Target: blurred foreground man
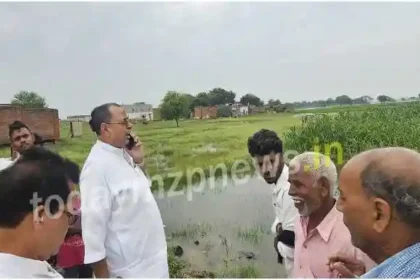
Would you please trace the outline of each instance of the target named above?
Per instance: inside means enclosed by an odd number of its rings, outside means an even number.
[[[362,263],[352,259],[339,256],[331,258],[330,263],[331,268],[340,272],[344,277],[348,278],[362,275],[362,278],[420,278],[420,153],[404,148],[380,148],[364,152],[354,157],[344,166],[340,175],[340,198],[336,208],[343,213],[344,222],[350,231],[353,244],[362,250],[380,265],[369,271]]]
[[[91,128],[98,136],[98,140],[93,146],[82,170],[80,186],[82,209],[82,224],[83,238],[85,245],[85,264],[93,264],[94,273],[96,278],[169,278],[167,259],[167,247],[163,224],[159,209],[150,188],[150,182],[138,165],[143,163],[143,153],[141,143],[136,139],[137,143],[131,150],[126,148],[128,136],[132,126],[124,110],[120,105],[112,103],[99,106],[92,111],[90,123]]]
[[[33,147],[22,152],[20,157],[14,164],[0,172],[0,278],[63,278],[60,274],[51,267],[46,260],[57,251],[63,241],[69,226],[76,221],[70,210],[71,206],[69,200],[72,181],[77,180],[71,170],[74,170],[75,163],[69,161],[43,148]]]
[[[272,226],[272,232],[275,233],[274,246],[278,256],[279,262],[284,262],[287,275],[290,276],[293,269],[295,236],[294,229],[295,220],[298,216],[298,211],[294,206],[293,201],[288,194],[290,185],[288,181],[289,171],[283,160],[283,149],[282,142],[278,136],[274,131],[263,129],[253,135],[248,141],[248,146],[249,154],[253,157],[258,170],[268,184],[272,186],[272,199],[275,215],[275,220]]]
[[[293,274],[293,278],[340,278],[338,271],[330,271],[328,265],[329,257],[338,253],[361,261],[369,268],[375,265],[366,255],[352,245],[350,233],[343,222],[343,215],[335,208],[336,202],[333,195],[337,180],[337,172],[334,162],[328,157],[319,153],[307,152],[294,157],[289,165],[289,176],[290,188],[289,193],[292,197],[301,217],[296,220],[295,229],[296,238],[295,243],[295,260]]]

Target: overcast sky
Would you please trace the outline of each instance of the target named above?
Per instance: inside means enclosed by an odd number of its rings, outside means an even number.
[[[279,99],[283,102],[320,99],[346,94],[352,96],[387,94],[395,97],[412,96],[420,94],[420,3],[214,3],[92,3],[0,3],[0,103],[8,103],[14,94],[21,90],[35,91],[45,97],[49,106],[59,109],[60,117],[76,114],[89,114],[94,106],[111,101],[126,103],[143,101],[157,106],[167,90],[175,90],[193,94],[219,87],[234,91],[239,97],[249,92],[254,93],[266,101],[271,98]]]

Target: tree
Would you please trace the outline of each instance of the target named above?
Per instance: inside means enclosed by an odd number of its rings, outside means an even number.
[[[197,95],[192,102],[192,104],[191,106],[193,111],[196,107],[200,107],[209,106],[209,98],[207,93],[206,92],[202,92],[198,94]]]
[[[394,99],[388,96],[384,95],[379,95],[377,98],[378,101],[382,103],[387,102],[394,101]]]
[[[20,92],[14,95],[14,97],[11,102],[12,105],[19,106],[27,108],[47,108],[47,106],[45,98],[41,96],[34,92],[22,91],[20,91]]]
[[[277,100],[270,99],[267,104],[270,108],[273,108],[282,104],[280,100],[277,99]]]
[[[188,96],[175,91],[168,91],[165,96],[160,106],[162,118],[166,120],[175,120],[178,128],[179,126],[179,121],[182,116],[185,115],[186,110],[188,110]]]
[[[335,100],[337,104],[344,105],[348,105],[352,104],[352,100],[349,96],[345,95],[343,95],[336,97],[336,100]]]
[[[264,105],[264,103],[260,98],[255,95],[251,93],[249,93],[241,97],[240,102],[243,105],[253,105],[259,107]]]
[[[219,88],[215,88],[208,92],[209,104],[210,105],[222,105],[235,103],[236,94],[234,92],[225,90],[226,89]]]
[[[217,109],[217,117],[221,118],[226,117],[231,117],[232,115],[232,110],[230,106],[224,105],[219,105]]]

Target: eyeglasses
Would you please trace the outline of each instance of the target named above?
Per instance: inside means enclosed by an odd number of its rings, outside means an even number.
[[[128,126],[131,122],[128,118],[126,118],[122,121],[118,122],[106,122],[106,124],[117,124],[124,125]]]
[[[76,215],[71,214],[71,213],[66,210],[63,213],[67,216],[69,220],[68,221],[69,225],[74,225],[78,218],[78,216]]]

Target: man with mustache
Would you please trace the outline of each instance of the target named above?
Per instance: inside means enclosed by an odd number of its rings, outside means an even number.
[[[353,244],[364,252],[377,262],[378,266],[370,271],[359,261],[341,256],[333,256],[330,260],[331,269],[339,271],[345,278],[353,278],[357,276],[364,278],[420,278],[420,175],[419,171],[420,161],[420,154],[413,150],[397,147],[374,149],[361,153],[353,158],[344,166],[340,175],[340,195],[337,205],[338,210],[343,213],[344,222],[350,231]]]
[[[94,108],[91,114],[90,127],[97,136],[96,142],[91,149],[82,169],[80,182],[82,217],[81,223],[85,248],[84,262],[93,266],[95,278],[169,278],[169,271],[167,255],[167,244],[161,214],[150,187],[151,183],[140,167],[144,162],[144,155],[142,143],[135,136],[131,135],[132,124],[122,106],[115,103],[107,103]],[[133,141],[127,141],[130,135]]]
[[[293,273],[293,278],[340,278],[338,271],[331,271],[327,265],[330,256],[339,253],[343,256],[348,256],[360,260],[369,268],[375,266],[374,262],[359,250],[352,245],[350,233],[343,222],[343,216],[335,207],[336,201],[333,195],[335,187],[337,183],[337,170],[332,160],[328,157],[322,154],[313,152],[306,152],[293,158],[289,165],[289,180],[290,184],[289,195],[293,198],[295,207],[298,209],[300,216],[296,221],[295,228],[295,259]]]
[[[273,131],[262,129],[249,138],[248,143],[248,149],[250,154],[253,158],[258,170],[268,184],[272,186],[272,200],[276,218],[272,226],[272,232],[276,235],[274,239],[274,248],[278,255],[278,261],[284,264],[287,275],[290,276],[293,269],[294,245],[295,238],[294,227],[295,220],[298,216],[297,210],[294,206],[291,198],[288,194],[289,188],[288,177],[289,171],[283,160],[283,147],[282,142],[276,133]]]

